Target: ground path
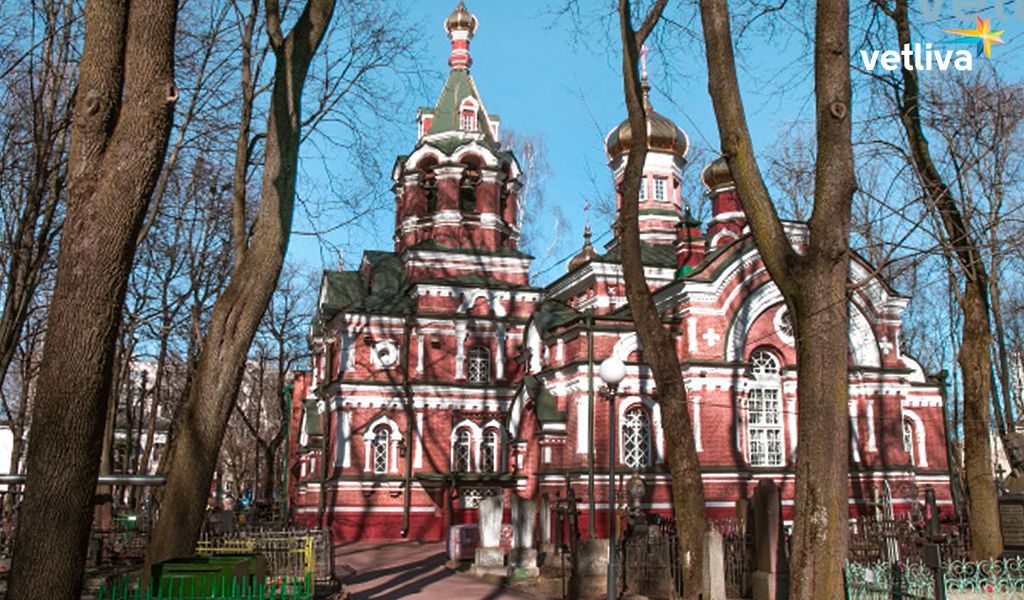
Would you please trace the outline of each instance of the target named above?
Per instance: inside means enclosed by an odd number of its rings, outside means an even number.
[[[539,596],[527,595],[445,567],[446,556],[444,543],[388,542],[359,542],[335,546],[335,561],[336,569],[353,600],[389,600],[401,598],[457,600],[536,600]]]

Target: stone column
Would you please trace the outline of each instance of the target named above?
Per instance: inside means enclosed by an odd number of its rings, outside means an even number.
[[[482,499],[478,505],[480,546],[476,549],[473,573],[477,575],[489,575],[506,576],[504,550],[500,547],[503,507],[503,497],[498,495]]]
[[[762,480],[755,490],[752,503],[754,538],[754,559],[755,570],[752,581],[753,600],[781,600],[788,597],[788,566],[785,562],[782,530],[780,488],[769,480]]]
[[[540,514],[539,516],[541,552],[547,556],[554,553],[554,545],[552,541],[550,498],[546,494],[541,497],[540,504]]]
[[[539,572],[537,560],[538,554],[535,544],[534,535],[534,527],[536,515],[536,502],[533,500],[523,499],[514,494],[510,497],[511,505],[511,514],[513,529],[513,547],[509,560],[509,575],[516,577],[539,577]]]

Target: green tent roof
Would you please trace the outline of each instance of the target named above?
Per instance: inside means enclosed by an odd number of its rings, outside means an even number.
[[[446,132],[454,132],[461,131],[459,120],[459,113],[462,102],[468,97],[474,98],[479,108],[477,122],[477,133],[483,133],[485,140],[497,147],[497,143],[490,130],[488,118],[483,109],[483,104],[471,76],[467,70],[461,69],[452,69],[450,73],[434,109],[434,115],[427,135],[433,135]]]

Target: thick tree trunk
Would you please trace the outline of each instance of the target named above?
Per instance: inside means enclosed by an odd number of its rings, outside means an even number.
[[[199,536],[222,438],[238,393],[250,344],[275,288],[283,264],[292,221],[301,118],[301,94],[310,63],[332,17],[335,0],[310,0],[286,39],[282,34],[276,0],[267,0],[267,26],[276,57],[275,76],[268,118],[260,206],[249,245],[235,268],[228,286],[214,305],[209,326],[183,412],[168,469],[168,481],[162,492],[161,510],[147,558],[150,563],[190,555]]]
[[[175,0],[139,0],[133,3],[93,0],[85,7],[85,43],[81,58],[70,154],[68,204],[34,408],[25,497],[21,507],[8,597],[22,599],[73,599],[79,596],[90,526],[105,412],[109,398],[116,340],[135,244],[166,150],[176,93],[173,83],[173,55],[177,8]]]
[[[795,297],[794,326],[797,342],[798,388],[798,440],[795,481],[794,526],[790,572],[790,598],[842,598],[843,569],[848,541],[849,434],[848,407],[848,318],[846,296],[847,276],[846,255],[832,264],[822,261],[808,270],[807,285],[800,288]],[[835,549],[823,553],[822,548]]]
[[[798,408],[798,439],[790,588],[790,598],[839,598],[843,596],[843,570],[848,540],[849,497],[848,352],[847,271],[852,198],[856,186],[851,138],[849,52],[849,5],[843,0],[819,0],[816,10],[814,60],[816,119],[816,144],[814,204],[810,220],[807,247],[798,253],[788,240],[755,160],[737,80],[727,4],[720,0],[700,0],[701,15],[705,36],[709,83],[724,152],[763,261],[791,311],[797,340]]]
[[[632,26],[629,0],[619,0],[619,16],[623,49],[623,83],[631,131],[641,133],[633,137],[621,186],[620,242],[625,290],[639,339],[644,350],[644,360],[650,368],[657,386],[657,400],[662,409],[664,435],[672,443],[666,444],[667,462],[672,475],[672,503],[677,526],[683,582],[683,598],[698,598],[702,590],[703,538],[706,527],[703,485],[685,388],[673,338],[656,309],[652,293],[645,277],[641,254],[638,207],[640,185],[647,152],[646,115],[637,65],[640,47],[658,20],[666,2],[659,0],[636,33]]]

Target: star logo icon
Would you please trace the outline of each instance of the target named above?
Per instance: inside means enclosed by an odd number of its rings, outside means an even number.
[[[947,43],[977,44],[977,56],[979,56],[984,53],[986,57],[991,58],[991,46],[1004,43],[1001,37],[1005,30],[1001,30],[993,32],[990,25],[991,18],[983,18],[976,16],[976,25],[974,29],[952,29],[942,30],[945,32],[960,36],[965,39],[951,40]]]

